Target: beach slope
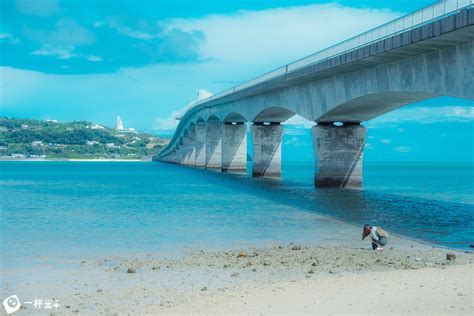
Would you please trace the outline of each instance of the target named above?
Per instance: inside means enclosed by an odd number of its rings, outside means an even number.
[[[472,315],[473,309],[473,285],[474,265],[470,264],[451,266],[444,269],[436,268],[427,268],[415,270],[403,270],[368,272],[361,274],[343,276],[331,275],[315,279],[303,280],[296,282],[284,282],[258,287],[242,287],[238,290],[220,295],[202,296],[185,305],[179,305],[165,312],[203,314],[317,314],[369,314],[376,315],[399,314],[434,315],[461,314]]]

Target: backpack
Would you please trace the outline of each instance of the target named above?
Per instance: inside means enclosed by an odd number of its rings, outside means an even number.
[[[387,238],[389,235],[386,231],[379,227],[377,227],[376,232],[380,235],[378,236],[383,237]]]

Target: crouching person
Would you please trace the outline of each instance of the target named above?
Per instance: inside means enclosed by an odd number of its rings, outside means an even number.
[[[383,247],[387,245],[388,241],[388,233],[381,228],[380,227],[372,226],[365,224],[363,229],[362,236],[362,240],[363,240],[368,236],[370,235],[372,242],[372,249],[375,250],[383,250]]]

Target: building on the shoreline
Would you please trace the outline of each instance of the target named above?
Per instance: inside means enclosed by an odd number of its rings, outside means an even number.
[[[117,116],[116,123],[116,131],[120,133],[137,133],[137,131],[133,128],[124,128],[124,125],[122,119],[121,120],[120,116]]]
[[[105,127],[95,123],[92,124],[92,125],[85,127],[88,128],[95,130],[97,129],[104,130],[105,130]]]
[[[119,117],[121,116],[117,116],[116,121],[116,130],[119,131],[124,129],[123,122],[121,118]]]

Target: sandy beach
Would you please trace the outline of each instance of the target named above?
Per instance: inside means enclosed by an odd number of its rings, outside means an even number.
[[[472,313],[474,258],[472,254],[448,250],[394,237],[390,240],[395,245],[380,252],[371,250],[367,242],[358,242],[350,246],[327,246],[290,244],[261,248],[248,248],[214,251],[205,251],[197,249],[184,249],[180,255],[174,258],[152,253],[118,256],[90,257],[80,261],[64,259],[61,264],[43,259],[42,268],[28,273],[21,269],[3,271],[11,280],[28,278],[29,281],[20,286],[7,283],[2,287],[5,294],[14,291],[20,297],[28,298],[37,295],[58,299],[61,305],[54,314],[102,314],[106,315],[141,314],[303,314],[466,314]],[[22,314],[37,314],[37,310],[30,306],[22,306]],[[456,260],[446,260],[447,253],[455,254]]]
[[[234,292],[215,296],[203,295],[194,299],[190,303],[177,306],[165,311],[170,313],[185,314],[189,313],[196,314],[282,314],[345,315],[349,314],[368,315],[390,315],[394,314],[411,315],[472,315],[473,303],[472,276],[474,272],[474,265],[451,266],[444,269],[428,268],[405,271],[400,270],[381,272],[369,272],[353,275],[326,276],[304,281],[292,282],[282,282],[277,284],[267,285],[258,288],[245,286]]]

